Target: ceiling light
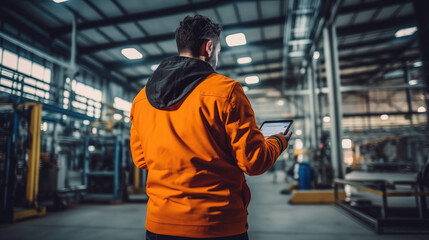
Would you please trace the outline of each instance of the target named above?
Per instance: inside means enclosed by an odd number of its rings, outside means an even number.
[[[242,88],[244,92],[246,92],[250,89],[246,86],[243,86]]]
[[[249,76],[245,78],[245,82],[248,84],[255,84],[259,82],[259,77],[257,76]]]
[[[426,112],[426,108],[422,106],[420,106],[417,110],[417,112],[424,113],[422,112]]]
[[[246,64],[252,62],[252,58],[248,57],[241,57],[243,58],[238,58],[237,61],[238,64]]]
[[[419,62],[414,62],[413,65],[413,67],[418,68],[416,67],[421,67],[423,65],[422,61],[417,61]]]
[[[324,122],[326,123],[330,122],[330,117],[329,116],[325,116],[323,119]]]
[[[60,3],[68,1],[69,0],[52,0],[56,3]]]
[[[417,27],[409,27],[411,28],[406,28],[398,30],[395,34],[395,37],[398,38],[412,35],[417,31]]]
[[[299,129],[295,131],[295,134],[298,136],[302,135],[302,130]]]
[[[284,104],[284,100],[278,100],[277,103],[278,106],[283,106]]]
[[[158,68],[159,64],[154,64],[156,65],[153,65],[150,67],[152,71],[154,71]]]
[[[140,59],[144,56],[141,53],[134,48],[125,48],[121,50],[121,53],[127,58],[131,60],[138,59]]]
[[[122,115],[120,114],[115,113],[113,116],[114,119],[117,120],[121,120],[122,119]]]
[[[380,117],[381,120],[388,120],[389,118],[390,117],[386,114],[382,114]]]
[[[90,123],[90,121],[88,120],[84,120],[83,123],[85,125],[89,125]]]
[[[348,149],[352,148],[352,143],[351,139],[343,139],[342,142],[342,147],[346,149]]]
[[[313,53],[313,59],[315,59],[315,60],[319,59],[320,55],[320,52],[316,51]]]
[[[300,150],[303,149],[303,145],[302,140],[298,139],[296,139],[294,146],[294,147],[296,150]]]
[[[417,85],[418,84],[418,80],[409,80],[408,84],[409,82],[409,85]]]
[[[226,41],[227,45],[231,47],[234,46],[245,45],[247,43],[245,35],[242,33],[235,33],[237,34],[233,34],[226,36]]]

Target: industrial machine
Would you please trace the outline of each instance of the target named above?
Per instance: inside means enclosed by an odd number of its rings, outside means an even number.
[[[1,155],[0,159],[1,182],[0,186],[2,195],[0,221],[4,223],[11,222],[34,216],[41,216],[47,213],[45,206],[40,206],[37,198],[39,190],[40,146],[42,110],[42,105],[39,103],[23,103],[19,104],[9,103],[3,103],[2,107],[9,106],[2,110],[1,132],[3,133],[1,139]]]

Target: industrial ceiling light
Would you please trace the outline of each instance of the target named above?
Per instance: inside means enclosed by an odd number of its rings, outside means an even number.
[[[250,89],[246,86],[243,86],[242,88],[244,92],[246,92]]]
[[[294,148],[297,150],[299,150],[303,149],[303,144],[302,140],[298,139],[297,138],[294,144]]]
[[[412,80],[409,80],[408,84],[409,82],[409,85],[417,85],[418,84],[418,80],[414,80],[416,79]]]
[[[422,106],[420,106],[417,110],[417,112],[424,113],[422,112],[426,112],[426,108]]]
[[[125,48],[121,50],[121,53],[127,58],[131,60],[140,59],[144,56],[138,51],[134,48]]]
[[[69,0],[52,0],[56,3],[60,3],[68,1]]]
[[[384,121],[384,120],[388,120],[389,118],[390,117],[386,114],[382,114],[380,117],[380,119]]]
[[[149,68],[152,68],[150,69],[154,71],[158,68],[159,64],[154,64],[156,65],[153,65]]]
[[[295,131],[295,134],[298,136],[302,135],[302,130],[299,129]]]
[[[237,34],[233,34],[226,36],[226,39],[225,39],[228,46],[233,47],[231,46],[236,46],[245,45],[247,43],[245,35],[242,33],[235,33]]]
[[[254,84],[259,83],[259,77],[257,76],[249,76],[245,78],[246,85],[247,84]]]
[[[241,57],[243,58],[238,58],[237,61],[238,64],[246,64],[252,62],[252,58],[250,57]]]
[[[330,117],[329,116],[325,116],[323,119],[324,122],[326,123],[330,122]]]
[[[417,31],[417,27],[410,27],[408,28],[404,28],[399,30],[395,33],[395,37],[398,38],[412,35]]]
[[[318,59],[320,58],[320,52],[316,51],[313,53],[313,59],[317,60]]]
[[[414,62],[413,65],[413,67],[417,68],[422,66],[423,65],[422,61],[417,61],[419,62]]]
[[[342,142],[342,146],[344,149],[348,149],[352,148],[352,143],[351,139],[343,139]]]
[[[114,119],[117,120],[121,120],[122,119],[122,115],[117,113],[116,112],[113,116]]]
[[[284,104],[284,100],[278,100],[277,103],[278,106],[283,106]]]

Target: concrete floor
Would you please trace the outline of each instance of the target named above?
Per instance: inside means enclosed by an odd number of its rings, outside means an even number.
[[[410,235],[377,235],[363,225],[332,205],[291,205],[287,203],[289,197],[278,193],[288,186],[284,183],[273,184],[273,175],[268,173],[261,176],[248,177],[248,183],[252,192],[252,199],[249,209],[249,236],[251,240],[317,239],[322,240],[327,239],[331,240],[336,239],[346,240],[359,239],[387,239],[391,240],[400,239],[428,239],[428,236]],[[139,203],[117,205],[87,204],[73,206],[66,211],[49,213],[44,217],[22,221],[14,224],[0,227],[0,240],[15,239],[24,240],[29,239],[58,240],[77,239],[81,240],[92,239],[106,240],[111,239],[145,239],[145,223],[146,205]]]

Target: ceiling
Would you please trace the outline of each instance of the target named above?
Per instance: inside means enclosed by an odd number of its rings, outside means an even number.
[[[258,75],[261,82],[255,86],[248,86],[260,94],[262,89],[278,90],[284,78],[290,88],[297,88],[301,80],[300,71],[304,57],[313,43],[314,31],[325,1],[317,0],[284,1],[280,0],[241,0],[237,1],[217,0],[159,0],[155,1],[129,0],[124,1],[114,0],[71,0],[61,3],[55,3],[51,0],[7,1],[3,4],[7,10],[41,27],[43,31],[47,32],[52,42],[60,41],[70,45],[73,14],[77,17],[77,40],[78,59],[89,58],[99,63],[105,68],[122,76],[130,83],[143,86],[153,71],[150,67],[159,63],[163,58],[177,54],[174,33],[179,23],[185,16],[199,14],[207,16],[223,26],[224,30],[221,37],[222,51],[219,57],[218,72],[244,83],[245,76]],[[412,2],[407,0],[343,0],[336,20],[342,84],[362,84],[380,79],[384,73],[396,68],[405,61],[417,61],[419,57],[415,36],[396,38],[394,33],[401,28],[415,26]],[[243,46],[229,47],[225,41],[225,36],[240,32],[246,34],[247,44]],[[129,60],[121,54],[121,48],[134,47],[144,55],[141,60]],[[252,57],[251,63],[241,65],[236,62],[239,57]],[[323,64],[323,41],[319,41],[314,44],[320,52]],[[321,73],[325,69],[321,63]]]

